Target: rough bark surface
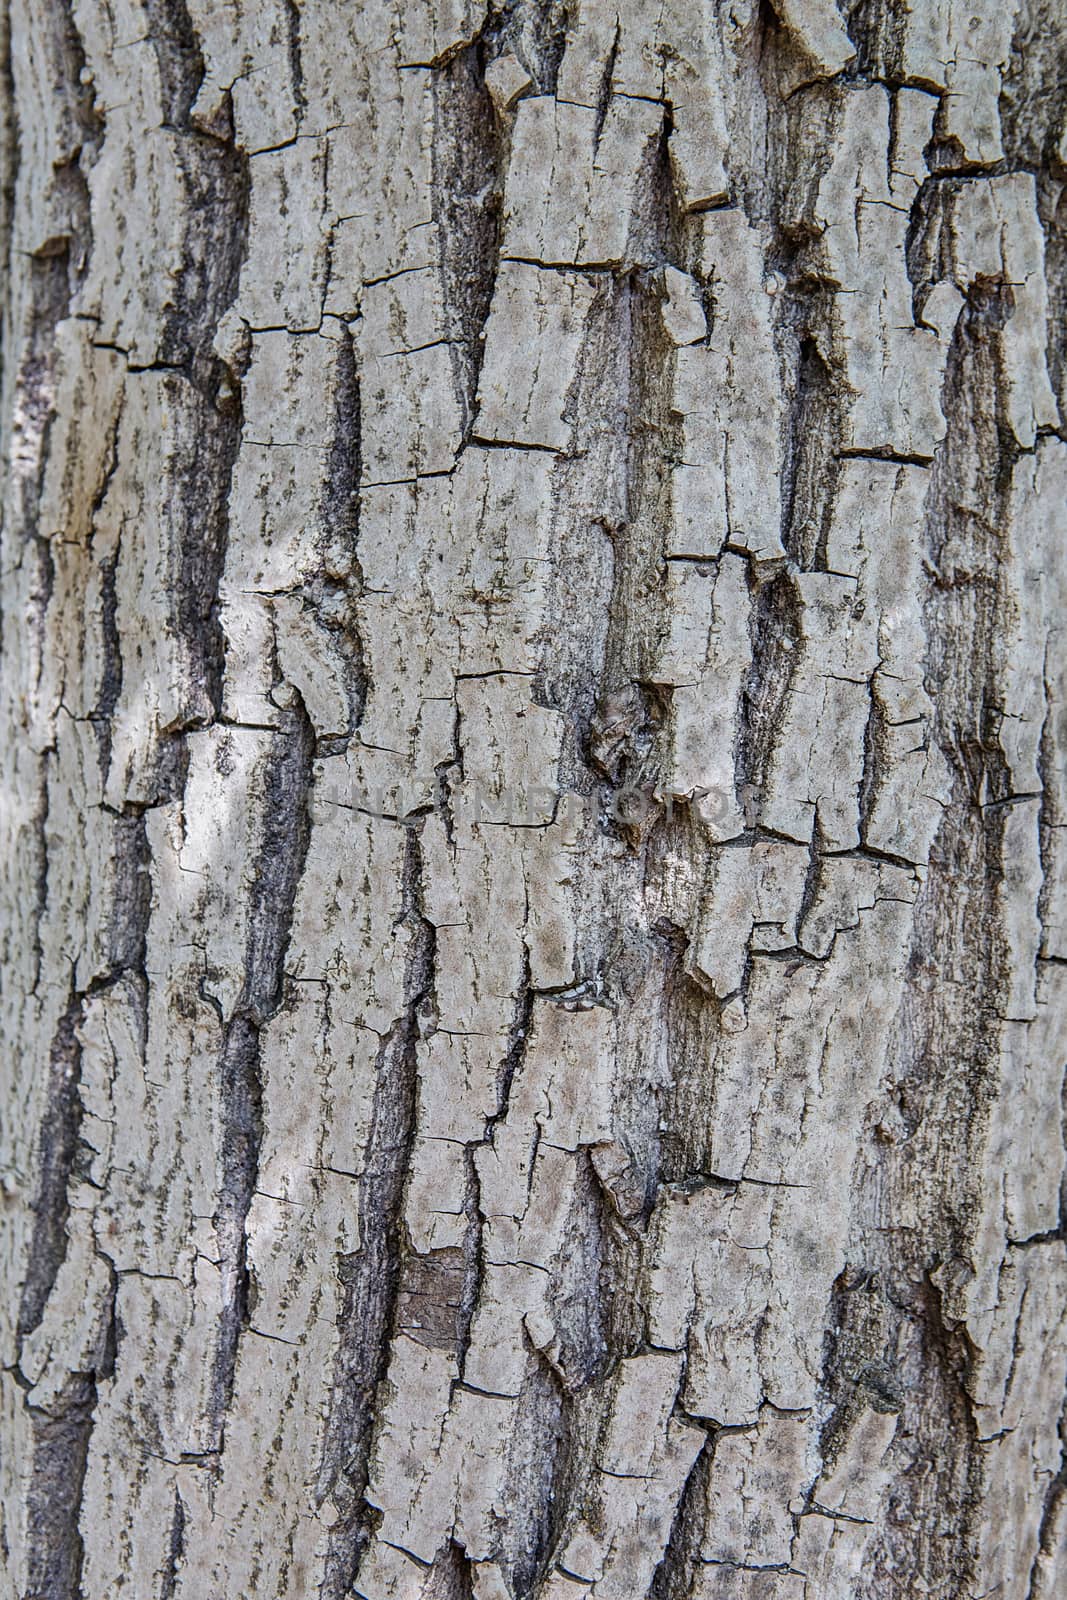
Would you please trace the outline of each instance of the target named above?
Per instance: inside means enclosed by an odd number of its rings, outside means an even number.
[[[18,0],[2,19],[3,527],[0,567],[0,1000],[3,1228],[0,1237],[0,1594],[23,1600],[888,1600],[895,1595],[1050,1600],[1067,1586],[1067,1261],[1061,1205],[1067,981],[1067,446],[1062,413],[1067,272],[1067,32],[1056,0],[502,0]]]

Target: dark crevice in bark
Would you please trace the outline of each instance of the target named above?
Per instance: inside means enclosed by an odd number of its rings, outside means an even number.
[[[112,983],[126,973],[146,985],[145,968],[146,942],[152,902],[151,857],[144,815],[118,816],[114,821],[114,888],[108,935],[108,969],[93,987]]]
[[[464,1296],[467,1274],[467,1254],[464,1248],[442,1247],[422,1253],[410,1252],[404,1254],[400,1264],[395,1323],[395,1330],[430,1348],[444,1349],[456,1354],[460,1372],[463,1366],[459,1360],[465,1333]]]
[[[228,500],[241,437],[240,370],[230,370],[211,349],[219,322],[235,297],[247,242],[249,185],[248,160],[229,141],[200,132],[190,123],[190,110],[204,78],[204,60],[184,0],[151,0],[147,22],[159,69],[166,124],[178,136],[173,147],[186,194],[181,263],[154,367],[171,375],[162,379],[170,403],[186,416],[191,448],[166,464],[171,478],[165,514],[172,578],[170,587],[173,627],[182,644],[185,699],[179,718],[160,734],[148,804],[160,804],[182,794],[187,764],[184,733],[218,718],[221,710],[224,645],[218,598],[228,539]],[[104,573],[105,677],[100,707],[102,747],[109,753],[108,716],[118,703],[122,682],[121,644],[107,639],[109,594],[114,592],[116,573]]]
[[[190,133],[178,146],[189,191],[188,226],[183,238],[181,267],[176,282],[175,302],[164,332],[159,353],[159,362],[190,368],[195,378],[203,371],[202,385],[210,392],[217,392],[219,364],[211,352],[212,339],[223,315],[235,299],[246,248],[250,183],[247,157],[229,144],[198,133]],[[220,215],[228,221],[224,230],[217,227]]]
[[[508,1048],[500,1065],[497,1087],[497,1111],[486,1123],[485,1140],[491,1144],[496,1126],[507,1118],[513,1085],[524,1061],[532,1022],[535,995],[532,985],[528,950],[524,946],[522,975],[518,993],[515,1016],[509,1034]]]
[[[218,598],[228,536],[228,498],[242,427],[239,403],[220,411],[213,397],[193,396],[190,403],[195,415],[193,448],[176,469],[171,514],[174,520],[171,541],[176,566],[174,592],[175,625],[188,650],[191,685],[203,688],[203,699],[193,699],[189,726],[218,717],[221,708],[224,647]],[[222,377],[221,363],[215,363],[212,378],[215,394]]]
[[[324,629],[346,663],[345,686],[349,702],[348,728],[343,736],[320,744],[320,754],[335,753],[344,747],[361,722],[369,689],[359,619],[359,601],[365,586],[358,554],[360,509],[361,451],[361,387],[351,332],[344,327],[338,346],[334,396],[332,431],[319,514],[322,528],[322,570],[304,584],[300,592],[303,603],[309,608],[317,625]]]
[[[664,1553],[654,1572],[649,1590],[649,1600],[688,1600],[694,1590],[706,1515],[709,1482],[714,1469],[714,1448],[715,1434],[711,1433],[705,1441],[688,1475],[679,1497],[670,1533]]]
[[[46,619],[53,592],[55,571],[51,545],[38,524],[53,419],[57,327],[69,312],[71,300],[83,274],[91,240],[88,187],[81,163],[90,164],[102,129],[83,81],[85,54],[69,8],[60,6],[40,42],[56,88],[58,148],[54,148],[49,182],[39,201],[41,236],[35,238],[32,254],[22,269],[28,276],[20,326],[13,326],[5,309],[3,331],[4,365],[11,365],[10,351],[20,351],[14,387],[18,402],[6,444],[5,500],[0,551],[3,568],[26,564],[32,573],[27,612],[20,621],[32,641],[33,672],[40,678],[46,644]],[[22,136],[17,120],[19,100],[13,81],[9,113],[11,207],[15,205]],[[47,816],[46,765],[39,765],[42,794],[40,814]],[[46,872],[43,830],[40,839],[42,879]],[[37,975],[41,969],[40,928],[37,924]]]
[[[158,67],[165,124],[180,129],[187,128],[190,111],[204,77],[204,62],[185,0],[141,0]]]
[[[121,694],[123,670],[120,640],[117,619],[117,572],[121,549],[121,535],[110,557],[100,564],[101,611],[100,644],[103,661],[96,702],[92,714],[99,724],[102,749],[102,771],[106,773],[110,752],[110,721]],[[116,469],[118,457],[118,439],[121,416],[118,412],[110,429],[104,470],[89,516],[89,541],[92,548],[96,518],[103,506]]]
[[[84,271],[91,238],[88,189],[82,163],[90,164],[103,128],[84,80],[85,56],[70,6],[61,2],[38,41],[55,89],[56,138],[48,184],[38,201],[41,231],[22,270],[28,274],[20,327],[13,326],[5,307],[3,357],[5,371],[11,364],[13,351],[20,351],[15,386],[19,399],[10,440],[2,527],[4,568],[25,560],[24,542],[35,541],[30,557],[38,573],[28,623],[39,649],[43,649],[45,617],[52,590],[52,554],[38,532],[38,513],[53,417],[53,380],[56,326],[69,312],[71,299]],[[23,133],[18,124],[19,95],[16,89],[9,34],[10,18],[6,16],[7,44],[6,53],[4,227],[8,250],[19,179]],[[9,276],[13,266],[5,249],[5,263]]]
[[[57,1415],[30,1409],[33,1441],[33,1470],[27,1500],[27,1585],[20,1600],[79,1600],[83,1547],[79,1526],[79,1516],[96,1393],[96,1382],[93,1374],[75,1373],[68,1379]]]
[[[782,473],[782,541],[790,557],[803,570],[825,568],[825,553],[838,473],[838,400],[834,378],[814,336],[807,330],[800,331],[797,344],[796,363]]]
[[[613,82],[621,35],[621,24],[617,18],[614,36],[602,70],[597,96],[594,129],[594,150],[598,150],[601,136],[613,92]]]
[[[565,48],[572,4],[567,0],[523,0],[513,6],[514,21],[511,28],[517,54],[535,81],[539,95],[554,95]]]
[[[578,1160],[573,1204],[564,1234],[547,1298],[549,1314],[556,1333],[555,1365],[568,1389],[577,1392],[592,1385],[605,1375],[612,1363],[608,1321],[612,1305],[600,1293],[590,1294],[590,1285],[605,1286],[606,1217],[603,1196],[588,1154],[584,1153]],[[625,1291],[622,1283],[614,1289],[621,1299]]]
[[[1035,171],[1039,217],[1045,234],[1045,277],[1048,293],[1048,340],[1046,354],[1051,381],[1060,409],[1061,431],[1067,427],[1064,405],[1067,398],[1067,183],[1067,173],[1059,149],[1062,132],[1067,123],[1067,32],[1063,27],[1058,0],[1025,0],[1016,13],[1011,55],[1002,83],[999,110],[1004,149],[1008,162]]]
[[[756,49],[759,60],[761,78],[765,80],[765,89],[768,99],[785,99],[788,91],[778,83],[788,84],[790,71],[806,65],[806,57],[800,52],[772,0],[757,0],[756,11],[758,26]]]
[[[929,1280],[896,1277],[886,1286],[889,1306],[886,1350],[855,1374],[856,1405],[900,1412],[893,1448],[894,1480],[887,1497],[888,1512],[869,1545],[861,1594],[874,1600],[885,1593],[909,1593],[916,1580],[953,1587],[977,1583],[975,1533],[981,1506],[981,1457],[973,1411],[966,1388],[971,1353],[963,1335],[946,1327],[939,1295]]]
[[[176,1485],[174,1493],[174,1508],[160,1591],[159,1600],[174,1600],[179,1580],[179,1571],[184,1551],[184,1539],[186,1515],[184,1503]]]
[[[148,845],[143,817],[132,816],[115,819],[113,893],[107,924],[106,966],[81,993],[73,991],[53,1033],[44,1103],[47,1109],[38,1140],[36,1193],[31,1207],[34,1218],[17,1323],[18,1336],[23,1339],[38,1326],[66,1255],[70,1181],[77,1174],[83,1106],[80,1095],[81,1047],[78,1034],[87,995],[109,987],[128,974],[143,988],[145,947],[151,900]]]
[[[857,51],[856,68],[858,75],[868,79],[879,78],[895,82],[903,81],[908,11],[894,0],[856,0],[846,8],[846,24],[849,36]]]
[[[1038,208],[1045,235],[1045,271],[1048,290],[1048,318],[1049,340],[1047,354],[1049,374],[1059,411],[1061,437],[1067,437],[1067,182],[1043,172],[1038,184]]]
[[[300,32],[300,9],[295,0],[284,0],[290,72],[293,92],[296,121],[298,129],[303,119],[307,105],[307,101],[303,68]]]
[[[246,1255],[245,1224],[256,1185],[262,1129],[262,1090],[259,1074],[259,1030],[248,1017],[236,1017],[226,1026],[219,1068],[219,1096],[222,1108],[221,1177],[219,1200],[214,1220],[222,1279],[223,1304],[218,1323],[216,1354],[212,1379],[211,1410],[215,1437],[220,1439],[232,1393],[239,1337],[248,1320],[250,1286]]]
[[[1029,1573],[1025,1600],[1053,1600],[1056,1577],[1056,1554],[1058,1523],[1062,1506],[1067,1494],[1067,1409],[1060,1417],[1059,1434],[1062,1444],[1060,1466],[1046,1488],[1038,1536],[1038,1547]]]
[[[44,959],[44,925],[48,907],[49,861],[47,828],[50,805],[49,773],[55,759],[53,752],[46,752],[39,762],[38,807],[33,817],[30,848],[33,854],[33,878],[35,894],[35,910],[32,933],[33,945],[33,973],[32,988],[35,993],[40,986]]]
[[[377,1059],[375,1091],[364,1167],[359,1186],[360,1250],[337,1263],[343,1301],[339,1315],[339,1342],[316,1494],[320,1502],[329,1495],[338,1512],[327,1550],[319,1600],[340,1600],[351,1591],[371,1526],[372,1512],[364,1499],[379,1387],[387,1371],[391,1336],[397,1319],[402,1260],[406,1249],[402,1217],[417,1107],[417,1044],[433,1025],[432,1002],[436,954],[436,933],[423,911],[422,860],[418,828],[407,829],[400,919],[411,935],[405,975],[405,1009],[383,1041]]]
[[[890,723],[878,689],[877,679],[869,682],[869,709],[864,731],[863,766],[858,795],[858,813],[861,848],[868,848],[868,824],[877,798],[879,787],[885,768],[887,746],[890,735]]]
[[[454,1540],[450,1540],[436,1556],[420,1587],[420,1600],[468,1600],[472,1600],[473,1592],[470,1560],[464,1550]]]
[[[115,1312],[116,1276],[111,1272],[111,1291],[98,1327],[94,1363],[88,1370],[70,1372],[47,1409],[26,1402],[31,1438],[32,1467],[26,1491],[26,1585],[20,1600],[81,1600],[82,1537],[80,1527],[81,1504],[99,1381],[110,1377],[114,1371],[117,1329]],[[17,1367],[13,1377],[24,1393],[30,1388]]]
[[[1002,75],[998,109],[1005,157],[1008,162],[1046,171],[1051,167],[1061,165],[1057,149],[1067,118],[1067,37],[1058,0],[1023,0],[1014,11],[1014,28],[1010,56]]]
[[[219,593],[229,535],[229,498],[243,427],[239,385],[232,382],[232,373],[209,351],[216,321],[195,332],[188,369],[174,376],[175,404],[190,412],[192,448],[173,468],[174,478],[170,499],[170,542],[175,571],[173,590],[174,624],[187,652],[190,695],[184,720],[161,739],[153,799],[160,801],[181,793],[186,762],[182,733],[219,718],[222,709],[225,643],[220,614]],[[222,282],[205,295],[202,310],[211,320],[220,316],[236,291],[236,268],[244,249],[244,193],[238,207],[239,240],[219,252]]]
[[[1010,964],[998,900],[1006,866],[1002,856],[1005,807],[990,803],[1010,793],[1008,765],[999,738],[1005,566],[1002,542],[1014,449],[1003,424],[999,337],[1012,308],[1001,286],[983,281],[973,284],[949,353],[943,401],[949,431],[932,468],[927,510],[928,563],[926,684],[933,703],[933,732],[952,772],[953,794],[931,851],[927,876],[917,903],[905,994],[890,1050],[886,1086],[899,1106],[902,1132],[878,1157],[880,1197],[863,1237],[863,1263],[877,1272],[884,1296],[884,1339],[872,1341],[872,1359],[883,1364],[900,1405],[888,1515],[872,1542],[863,1594],[873,1597],[919,1580],[962,1586],[977,1581],[976,1549],[983,1465],[970,1390],[973,1353],[965,1332],[962,1290],[970,1277],[981,1207],[982,1157],[996,1085]],[[896,1209],[906,1204],[916,1221],[910,1229],[894,1227]],[[865,1155],[857,1175],[857,1194],[865,1191],[863,1168],[877,1158]],[[988,486],[978,503],[967,488],[974,481]]]
[[[288,946],[297,890],[303,871],[310,835],[310,796],[313,755],[313,736],[310,722],[298,695],[293,705],[283,713],[268,774],[263,810],[264,830],[256,871],[250,916],[245,985],[240,1014],[247,1015],[257,1028],[262,1026],[281,1004],[285,953]]]
[[[662,549],[669,516],[671,461],[680,455],[681,423],[671,406],[674,349],[662,323],[662,287],[656,271],[628,263],[599,277],[577,373],[563,410],[572,427],[572,457],[555,467],[551,583],[544,637],[551,640],[536,698],[562,712],[567,733],[560,781],[596,802],[599,829],[620,832],[636,850],[652,808],[638,804],[642,819],[625,817],[613,803],[609,783],[619,780],[650,799],[659,769],[651,724],[661,725],[661,698],[646,669],[664,624]],[[679,249],[666,140],[652,139],[642,153],[625,250],[630,262],[676,259]],[[582,970],[597,971],[605,955],[589,951]]]
[[[852,1428],[869,1406],[879,1411],[900,1412],[902,1405],[901,1380],[893,1361],[889,1326],[894,1312],[875,1272],[846,1266],[835,1281],[829,1303],[823,1353],[821,1391],[825,1416],[820,1433],[819,1448],[824,1470],[832,1470]]]
[[[260,1075],[260,1036],[263,1027],[284,1003],[284,959],[289,940],[297,890],[304,866],[310,834],[309,806],[313,755],[313,732],[299,697],[276,735],[266,783],[263,838],[255,873],[243,991],[235,1015],[225,1020],[219,1071],[219,1091],[222,1124],[221,1159],[222,1176],[215,1226],[219,1247],[224,1303],[220,1317],[211,1390],[211,1421],[220,1441],[233,1387],[239,1336],[249,1317],[250,1284],[246,1253],[246,1221],[257,1181],[262,1131],[262,1087]]]
[[[934,469],[928,508],[931,531],[932,592],[929,605],[934,621],[932,655],[926,666],[927,687],[935,706],[935,727],[948,761],[972,803],[1005,798],[1010,792],[1010,779],[999,736],[1001,642],[999,633],[1004,608],[1003,529],[1007,524],[1014,446],[1004,422],[1001,404],[1002,379],[999,334],[1014,311],[1010,285],[980,278],[971,284],[949,355],[943,407],[951,427]],[[979,462],[979,476],[990,488],[990,509],[976,504],[965,486]]]
[[[0,7],[0,285],[4,290],[3,304],[6,308],[11,301],[10,288],[12,274],[11,249],[17,176],[19,167],[19,139],[17,117],[17,100],[12,49],[10,0],[5,0]],[[0,373],[7,367],[7,340],[5,335]]]
[[[622,694],[638,672],[629,655],[629,609],[622,587],[626,579],[625,554],[632,538],[630,526],[637,509],[631,475],[629,440],[619,441],[605,427],[599,439],[585,435],[592,409],[604,403],[599,384],[607,382],[630,411],[629,343],[633,337],[634,287],[631,277],[601,285],[592,313],[579,379],[568,408],[576,423],[576,447],[584,463],[561,462],[554,472],[556,506],[554,536],[559,548],[554,560],[548,611],[555,641],[540,685],[545,702],[557,706],[576,733],[577,748],[569,754],[573,779],[581,780],[591,733],[602,716],[605,698]],[[583,474],[603,480],[601,524],[590,526],[579,499]],[[599,590],[610,610],[606,626],[593,620],[593,593]],[[600,630],[596,642],[575,625],[581,618]]]
[[[469,1145],[465,1151],[466,1179],[464,1197],[465,1232],[460,1256],[462,1271],[459,1302],[456,1315],[455,1350],[459,1378],[463,1381],[470,1346],[473,1320],[480,1296],[485,1267],[483,1225],[484,1220],[481,1208],[481,1189],[475,1159],[475,1147]]]
[[[222,316],[235,299],[247,242],[250,184],[248,156],[230,139],[207,133],[190,122],[190,112],[204,79],[205,64],[200,44],[184,0],[147,0],[150,35],[159,66],[166,125],[182,136],[174,146],[186,193],[181,263],[157,358],[160,363],[188,369],[194,380],[214,401],[221,366],[210,347]]]
[[[742,692],[735,766],[736,791],[739,803],[758,820],[762,796],[790,685],[799,663],[802,632],[800,599],[793,579],[786,570],[767,577],[749,570],[749,585],[754,597],[750,619],[751,661]]]
[[[507,1467],[507,1503],[515,1509],[504,1530],[502,1560],[515,1600],[524,1600],[536,1591],[547,1570],[557,1546],[563,1509],[567,1503],[565,1484],[570,1453],[569,1432],[573,1424],[571,1403],[557,1372],[542,1358],[530,1364],[516,1407]]]
[[[659,1139],[657,1182],[665,1185],[683,1181],[687,1174],[711,1171],[711,1130],[715,1113],[713,1063],[719,1036],[719,1005],[713,996],[699,985],[686,969],[689,941],[684,929],[662,924],[655,932],[665,950],[663,994],[663,1025],[668,1059],[671,1065],[671,1084],[665,1099],[664,1128]],[[701,824],[685,811],[672,820],[674,850],[695,852],[700,844]]]
[[[619,364],[618,386],[626,410],[617,418],[621,435],[612,460],[610,438],[598,442],[605,455],[607,525],[613,568],[602,668],[586,654],[579,669],[589,688],[576,720],[583,733],[584,758],[614,786],[633,794],[638,815],[627,816],[602,783],[598,784],[608,817],[636,849],[643,837],[646,808],[640,802],[655,790],[662,756],[657,736],[665,728],[670,691],[653,682],[652,665],[667,625],[662,552],[670,518],[671,464],[681,456],[681,420],[672,409],[674,351],[663,326],[661,300],[651,274],[636,270],[602,290],[606,332],[619,351],[602,360],[596,344],[589,350],[589,376],[601,383],[610,379],[609,359]],[[645,219],[631,228],[658,238],[665,253],[671,225],[664,193],[670,190],[664,152],[657,150],[648,177],[650,194],[639,210]],[[589,403],[603,408],[603,394]]]
[[[38,1326],[67,1250],[68,1186],[77,1151],[82,1112],[79,1090],[81,1049],[76,1030],[82,1013],[82,998],[73,995],[59,1022],[51,1047],[45,1095],[46,1119],[42,1125],[38,1150],[36,1194],[32,1203],[33,1223],[17,1323],[19,1338],[24,1338]]]
[[[435,134],[433,145],[432,206],[438,228],[440,268],[445,320],[455,391],[462,418],[462,438],[470,439],[476,419],[476,396],[484,349],[484,332],[496,279],[501,235],[505,145],[485,81],[485,49],[479,41],[456,54],[433,74]]]

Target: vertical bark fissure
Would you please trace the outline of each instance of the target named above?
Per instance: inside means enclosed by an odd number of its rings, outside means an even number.
[[[174,1510],[159,1596],[159,1600],[173,1600],[178,1590],[179,1576],[184,1547],[184,1537],[186,1513],[180,1492],[176,1486],[174,1493]]]
[[[376,1417],[376,1398],[386,1373],[405,1243],[402,1214],[414,1130],[417,1098],[416,1050],[420,1039],[433,1025],[433,999],[436,952],[435,931],[423,911],[423,868],[418,823],[407,827],[400,919],[410,935],[404,983],[405,1010],[382,1041],[376,1064],[374,1097],[363,1171],[359,1183],[360,1249],[355,1255],[341,1257],[336,1265],[340,1286],[339,1339],[316,1495],[320,1503],[329,1496],[337,1512],[326,1555],[319,1600],[342,1600],[354,1583],[373,1515],[364,1498]]]
[[[477,389],[484,350],[484,330],[493,292],[499,255],[503,193],[503,142],[485,80],[486,44],[479,40],[433,70],[435,130],[433,146],[433,212],[438,225],[439,259],[446,329],[464,441],[470,438],[475,426]]]
[[[359,600],[365,589],[359,555],[360,487],[362,465],[360,445],[361,385],[351,330],[344,326],[338,346],[332,428],[320,513],[323,531],[323,571],[302,586],[302,600],[335,643],[347,667],[345,682],[349,703],[348,726],[343,735],[318,739],[319,754],[338,754],[359,730],[369,689],[358,611]]]
[[[951,1307],[953,1294],[966,1282],[979,1210],[980,1143],[986,1134],[1006,1002],[1008,960],[997,895],[1006,867],[1002,859],[1004,808],[986,803],[1007,796],[1009,775],[989,708],[1001,698],[997,636],[1004,603],[998,529],[1007,513],[999,338],[1005,319],[1007,290],[979,284],[957,330],[946,373],[947,438],[933,467],[926,514],[932,574],[926,600],[932,653],[926,667],[934,706],[933,730],[953,773],[953,794],[931,852],[928,877],[918,899],[909,976],[890,1070],[909,1137],[907,1163],[890,1149],[883,1163],[883,1226],[865,1239],[866,1259],[877,1264],[883,1308],[878,1338],[868,1343],[868,1357],[886,1370],[900,1406],[899,1465],[893,1492],[901,1520],[879,1531],[865,1592],[875,1596],[878,1584],[913,1579],[977,1582],[977,1534],[983,1466],[971,1386],[974,1350]],[[912,1169],[918,1144],[937,1179],[921,1188],[925,1227],[913,1234],[892,1227],[893,1213],[906,1194],[918,1199]],[[975,450],[991,463],[1000,515],[987,518],[968,505],[964,487]],[[951,948],[960,970],[952,983],[935,982],[933,954]],[[932,1533],[933,1506],[951,1507],[951,1537]],[[946,1119],[955,1131],[950,1146],[939,1135]],[[947,557],[956,571],[942,570]]]
[[[78,1374],[68,1378],[58,1413],[46,1413],[28,1405],[33,1433],[33,1474],[27,1494],[27,1521],[33,1537],[27,1571],[28,1583],[21,1600],[79,1600],[83,1549],[79,1520],[89,1442],[97,1395],[96,1374]]]
[[[77,1150],[82,1108],[79,1094],[80,1050],[76,1029],[82,1013],[82,997],[72,996],[61,1018],[52,1044],[47,1092],[48,1122],[42,1129],[39,1148],[37,1190],[33,1204],[34,1222],[26,1276],[23,1284],[18,1320],[18,1332],[23,1339],[38,1326],[67,1249],[68,1186]]]
[[[311,725],[297,696],[275,737],[273,757],[267,770],[263,840],[257,864],[245,964],[245,986],[236,1012],[226,1020],[219,1066],[219,1090],[222,1116],[221,1187],[216,1220],[224,1301],[220,1321],[212,1387],[213,1426],[220,1448],[233,1386],[239,1336],[249,1317],[249,1278],[246,1244],[246,1222],[257,1182],[262,1131],[262,1084],[260,1074],[260,1039],[263,1028],[284,1004],[284,961],[289,942],[297,889],[304,867],[310,834],[309,809],[314,742]]]

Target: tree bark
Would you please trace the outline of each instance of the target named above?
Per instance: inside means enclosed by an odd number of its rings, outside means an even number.
[[[1063,427],[1067,33],[1051,0],[773,0],[509,0],[259,0],[21,0],[3,20],[3,531],[0,567],[0,1029],[2,1033],[2,1595],[24,1600],[872,1600],[905,1595],[1050,1600],[1067,1584],[1067,1263],[1061,1205],[1067,980],[1067,447]]]

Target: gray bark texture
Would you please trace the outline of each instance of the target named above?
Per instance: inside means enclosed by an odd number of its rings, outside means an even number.
[[[1067,431],[1067,21],[1059,0],[13,0],[0,29],[3,519],[0,552],[0,1600],[1053,1600],[1067,1591],[1067,1264],[1062,1103],[1067,1052]]]

